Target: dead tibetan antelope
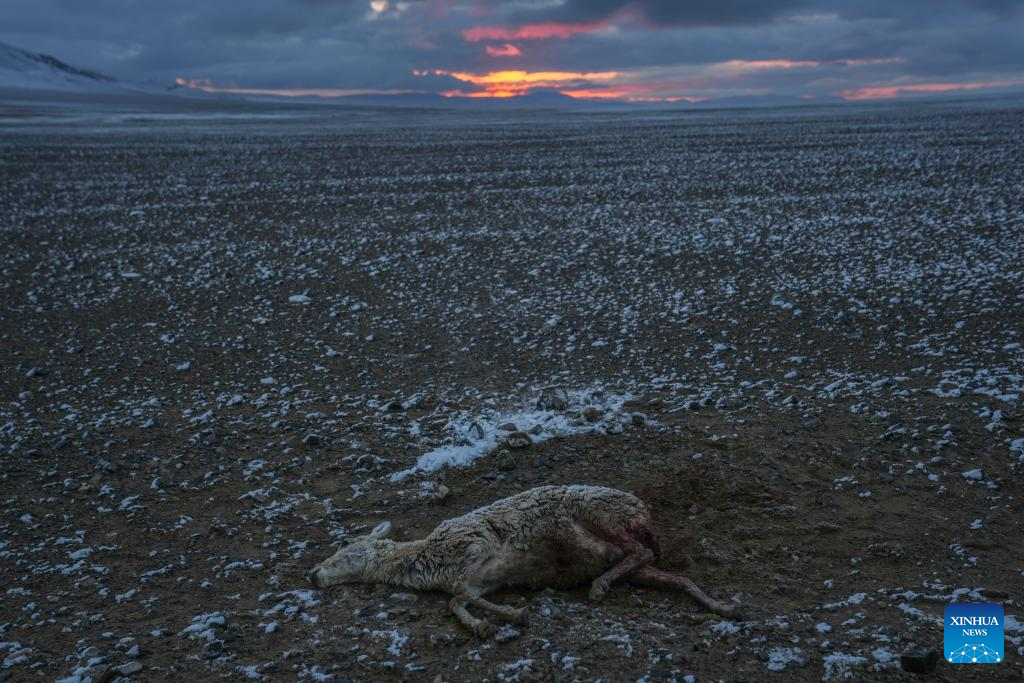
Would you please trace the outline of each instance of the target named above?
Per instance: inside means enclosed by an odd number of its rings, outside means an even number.
[[[460,621],[480,637],[486,637],[494,630],[489,622],[470,615],[467,604],[506,620],[526,623],[526,611],[490,602],[481,596],[504,587],[571,588],[591,582],[590,599],[600,601],[614,581],[624,579],[637,584],[682,590],[710,611],[726,616],[735,616],[738,606],[711,599],[687,577],[658,570],[650,565],[659,557],[659,545],[650,528],[650,515],[645,505],[632,494],[600,486],[541,486],[501,500],[440,524],[423,540],[404,542],[385,540],[392,528],[389,522],[382,523],[366,536],[356,538],[311,570],[308,578],[319,589],[340,583],[381,583],[410,589],[443,591],[451,594],[450,609]]]

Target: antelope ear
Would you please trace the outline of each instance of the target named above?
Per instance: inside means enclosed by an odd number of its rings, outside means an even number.
[[[389,537],[392,532],[392,526],[390,522],[386,521],[376,526],[369,535],[371,539],[383,539]]]

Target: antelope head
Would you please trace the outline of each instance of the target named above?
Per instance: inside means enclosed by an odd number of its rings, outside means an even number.
[[[366,582],[373,582],[378,579],[368,574],[374,564],[373,560],[396,542],[387,539],[392,530],[390,522],[382,522],[368,534],[344,541],[342,547],[332,556],[314,567],[309,573],[309,579],[314,586],[321,589],[341,583]]]

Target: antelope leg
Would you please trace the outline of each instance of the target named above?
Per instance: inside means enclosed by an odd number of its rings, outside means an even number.
[[[461,623],[469,629],[478,637],[482,639],[489,637],[493,633],[494,628],[488,621],[479,619],[470,614],[466,608],[467,597],[453,597],[448,604],[451,611]]]
[[[596,602],[600,601],[605,595],[613,582],[622,578],[652,562],[655,558],[654,552],[629,535],[617,536],[609,540],[622,548],[626,554],[624,558],[603,574],[593,581],[589,596],[591,601]]]
[[[645,566],[638,569],[628,576],[628,581],[636,584],[661,588],[666,588],[683,591],[708,610],[717,614],[728,617],[735,617],[739,615],[739,607],[735,604],[728,604],[714,599],[705,594],[692,580],[683,575],[666,572],[653,567]]]
[[[463,599],[470,604],[489,611],[499,617],[506,620],[515,622],[526,625],[527,621],[526,610],[504,605],[496,604],[479,596],[469,595],[465,595]]]

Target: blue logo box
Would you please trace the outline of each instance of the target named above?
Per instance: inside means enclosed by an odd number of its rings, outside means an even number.
[[[945,607],[944,618],[944,659],[949,663],[965,663],[969,664],[996,663],[1000,662],[1005,658],[1004,639],[1004,611],[1001,605],[990,603],[955,603]]]

